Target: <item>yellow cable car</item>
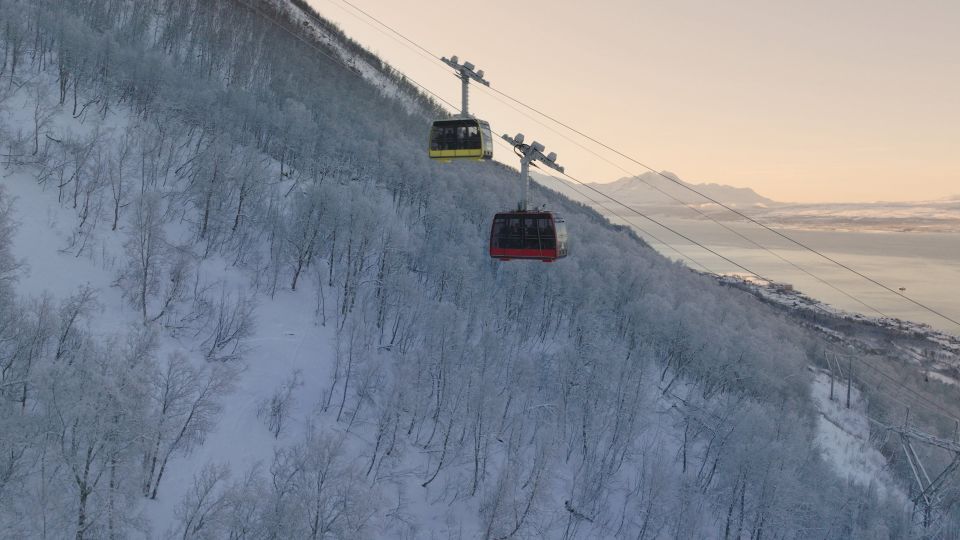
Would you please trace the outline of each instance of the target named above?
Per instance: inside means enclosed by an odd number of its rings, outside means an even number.
[[[493,151],[493,142],[489,122],[472,118],[457,117],[452,119],[438,120],[434,122],[430,133],[429,148],[429,158],[446,162],[454,160],[487,160],[492,159]]]

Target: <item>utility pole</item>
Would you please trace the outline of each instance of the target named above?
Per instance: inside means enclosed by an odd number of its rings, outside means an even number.
[[[831,402],[834,401],[834,370],[832,364],[830,367],[830,393],[829,398]]]
[[[834,378],[835,380],[833,363],[827,353],[828,352],[824,352],[824,356],[827,361],[828,366],[829,370],[830,380],[830,390],[829,399],[831,402],[834,401]]]
[[[543,153],[545,149],[544,145],[536,141],[528,145],[524,143],[525,138],[522,133],[518,133],[515,137],[511,137],[505,134],[501,137],[513,146],[521,158],[520,178],[521,184],[521,194],[518,206],[518,211],[528,211],[529,169],[531,163],[538,162],[561,173],[564,173],[564,167],[556,163],[557,156],[555,152],[544,155]]]
[[[847,372],[848,380],[846,398],[846,408],[850,408],[851,391],[852,377],[852,355],[848,359],[848,374]]]
[[[484,70],[475,70],[476,66],[469,62],[465,62],[461,65],[457,56],[453,56],[450,58],[442,57],[441,61],[454,69],[461,81],[462,91],[461,117],[469,117],[469,84],[471,80],[489,87],[491,83],[484,79]]]

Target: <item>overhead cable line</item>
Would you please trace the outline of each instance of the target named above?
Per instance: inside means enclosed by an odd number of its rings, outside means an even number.
[[[241,4],[259,13],[272,23],[298,40],[339,65],[362,80],[366,82],[365,78],[342,60],[330,55],[315,44],[307,40],[282,24],[258,6],[252,5],[245,0],[236,0]],[[659,225],[665,229],[693,243],[738,267],[762,279],[767,279],[758,274],[753,272],[682,234],[643,214],[628,207],[626,207],[635,213]],[[456,109],[454,105],[415,80],[406,76],[405,79],[451,108]],[[651,237],[669,247],[689,260],[700,266],[710,273],[714,273],[701,263],[684,254],[672,245],[651,235]],[[598,192],[609,199],[607,195]],[[624,206],[620,201],[614,201]],[[586,185],[578,180],[579,184]],[[311,19],[313,15],[307,14]]]
[[[367,83],[365,78],[342,60],[332,56],[313,43],[293,32],[259,7],[250,4],[245,0],[237,0],[237,2],[256,12],[278,27],[320,54],[334,62]],[[895,378],[863,360],[858,358],[860,362],[886,379],[915,397],[919,402],[927,407],[931,407],[951,418],[955,417],[954,415],[910,388],[904,385]],[[754,275],[759,275],[724,257],[651,218],[636,210],[631,208],[575,178],[565,173],[569,179],[611,200],[633,212],[692,242]],[[405,79],[454,109],[453,105],[414,80],[408,77]],[[683,253],[667,243],[656,239],[681,254]],[[700,262],[696,264],[703,266]]]
[[[659,238],[634,222],[622,216],[602,203],[579,190],[575,186],[566,185],[572,190],[598,206],[606,210],[616,217],[629,224],[633,227],[654,240],[666,246],[674,251],[682,257],[702,268],[707,272],[712,274],[716,273],[704,264],[671,244]],[[496,139],[503,147],[512,150],[514,149],[502,139],[499,133]],[[556,178],[553,174],[548,173],[551,177]]]
[[[942,414],[950,418],[955,418],[955,414],[945,409],[937,403],[932,401],[874,365],[859,357],[854,357],[862,364],[915,399],[925,408],[937,414]],[[759,274],[748,269],[710,249],[690,238],[625,204],[581,181],[565,172],[561,173],[574,182],[614,202],[632,212],[693,243],[709,252],[762,279],[766,279]],[[792,262],[782,257],[771,250],[748,238],[705,214],[689,204],[647,183],[649,187],[655,189],[688,207],[719,225],[790,264],[799,270],[829,286],[839,292],[884,316],[882,312],[850,294],[809,272]],[[641,227],[575,187],[563,182],[547,170],[547,174],[592,202],[602,207],[616,217],[632,225],[658,242],[672,249],[685,258],[700,266],[709,272],[714,273],[700,262],[685,254],[670,244],[658,238]],[[348,0],[340,0],[386,28],[403,40],[429,56],[429,60],[436,61],[439,57],[358,7]],[[588,148],[560,134],[566,139],[585,150],[630,174],[630,172]],[[591,140],[593,139],[529,106],[518,101],[514,101],[548,118],[574,132]],[[686,188],[687,186],[643,164],[624,156],[653,172],[665,178]],[[418,83],[411,81],[419,87],[423,89],[453,108],[453,105],[438,96]],[[713,202],[736,213],[749,220],[754,221],[750,218],[708,197],[704,196]],[[496,133],[498,139],[503,146],[510,148],[501,138],[499,133]],[[494,89],[490,89],[512,100],[509,96]],[[891,398],[903,404],[901,400],[891,396]],[[770,229],[760,222],[754,222],[766,228]],[[698,191],[691,189],[689,190],[703,196]],[[608,149],[622,155],[614,149],[608,147]],[[593,142],[606,146],[595,140]],[[863,384],[867,383],[858,377]],[[805,248],[811,251],[816,251],[809,248]]]
[[[526,117],[601,160],[620,170],[629,176],[634,176],[649,188],[658,192],[679,203],[731,233],[777,258],[797,270],[883,317],[889,317],[886,313],[824,279],[742,233],[707,214],[692,204],[681,199],[653,184],[597,152],[551,127],[501,99],[495,93],[492,97],[518,113]],[[418,53],[437,67],[446,70],[439,63],[439,57],[431,51],[412,40],[348,0],[339,0],[392,33],[391,35],[348,10],[344,9],[334,0],[328,1],[360,21],[399,42]],[[493,90],[482,86],[481,89],[489,93]],[[819,310],[827,311],[823,307],[818,305]],[[579,194],[584,195],[580,190],[574,190]],[[588,198],[592,202],[596,202],[593,198]],[[605,206],[601,206],[605,209],[610,210]],[[677,250],[665,243],[672,249]]]
[[[721,254],[699,242],[661,222],[598,190],[586,183],[572,176],[568,173],[562,172],[564,176],[582,186],[608,199],[629,211],[655,224],[681,238],[697,246],[731,264],[742,270],[763,280],[771,281],[759,273],[752,270]],[[495,133],[499,138],[500,134]]]
[[[824,259],[925,310],[960,327],[959,321],[933,308],[912,298],[861,272],[788,235],[777,230],[742,212],[684,183],[661,172],[601,141],[543,112],[504,93],[495,88],[490,89],[508,99],[533,111],[583,137],[669,181],[687,190],[697,194],[705,199],[778,236]]]
[[[956,419],[958,414],[947,410],[937,403],[932,401],[915,390],[907,386],[895,377],[858,356],[851,356],[856,360],[891,383],[900,388],[930,409],[932,407],[931,412],[936,412],[944,415],[951,419]]]
[[[917,306],[959,327],[960,321],[910,297],[865,274],[786,234],[777,230],[754,218],[664,173],[594,137],[532,106],[491,86],[488,90],[538,114],[605,149],[695,194],[776,235],[801,248],[808,251]],[[390,26],[348,0],[340,0],[398,36],[406,42],[434,58],[436,55]],[[812,277],[876,312],[886,317],[882,312],[859,299],[843,291],[822,279],[790,262],[794,266]],[[765,250],[772,253],[769,249],[759,246]]]
[[[633,213],[648,220],[729,263],[735,267],[766,281],[772,282],[772,280],[721,254],[686,235],[658,221],[609,195],[598,190],[582,181],[564,173],[569,179],[611,201]],[[283,25],[276,21],[268,14],[258,7],[248,4],[243,0],[238,0],[249,8],[253,9],[261,13],[273,23],[300,41],[306,44],[329,59],[333,60],[364,81],[363,76],[339,59],[332,56]],[[741,237],[787,262],[796,268],[867,307],[885,316],[882,312],[820,278],[805,270],[761,245],[711,218],[711,220]],[[431,60],[438,60],[429,50],[419,45],[347,0],[340,0],[369,17],[421,51],[431,56]],[[414,79],[405,76],[406,80],[456,111],[456,106]],[[702,263],[690,257],[671,244],[666,242],[647,232],[650,237],[680,254],[708,272],[716,274]],[[636,227],[642,231],[646,232],[631,221],[625,219],[614,212],[614,215]],[[690,207],[690,205],[660,190],[655,188],[681,203]],[[594,152],[578,144],[582,148],[604,159]],[[310,19],[314,18],[311,14],[305,13]],[[626,174],[631,174],[628,170]],[[660,174],[666,178],[670,178]],[[610,209],[604,206],[609,211]]]
[[[744,271],[766,281],[770,280],[721,254],[680,232],[623,203],[609,195],[599,191],[566,173],[562,173],[569,179],[591,190],[647,220],[701,248]],[[435,60],[439,61],[439,57],[424,47],[413,41],[348,0],[340,0],[379,24],[406,42],[412,45]],[[682,254],[681,252],[671,245],[647,233],[650,236],[659,242]],[[494,132],[499,140],[502,134]],[[694,261],[700,266],[706,269],[701,263]],[[628,220],[623,220],[629,223],[634,224]],[[548,175],[556,178],[552,173]],[[716,273],[707,269],[711,273]],[[582,194],[579,190],[575,191]],[[614,213],[618,217],[622,217]],[[685,258],[690,258],[684,255]]]
[[[368,83],[370,82],[360,73],[341,59],[337,58],[325,51],[315,43],[313,43],[275,19],[272,15],[261,8],[248,2],[247,0],[236,0],[237,2],[251,10],[258,13],[276,26],[296,39],[322,55],[328,59],[336,63],[361,80]],[[455,110],[456,106],[413,79],[404,75],[404,79],[431,96]],[[313,20],[313,16],[304,12],[303,13]]]
[[[381,21],[366,11],[360,8],[348,0],[340,0],[343,2],[385,28],[406,42],[433,58],[439,58],[439,56],[404,35],[385,23]]]

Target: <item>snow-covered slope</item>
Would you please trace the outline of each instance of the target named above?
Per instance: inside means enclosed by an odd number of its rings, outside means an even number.
[[[317,325],[312,292],[318,284],[307,282],[299,294],[283,290],[272,297],[258,296],[252,318],[257,322],[241,342],[246,356],[261,360],[231,367],[229,390],[216,397],[218,412],[212,420],[216,424],[189,455],[174,455],[163,480],[163,489],[154,501],[140,508],[146,518],[135,527],[152,537],[162,537],[176,520],[178,503],[186,496],[194,478],[209,464],[227,464],[239,471],[264,464],[278,447],[288,443],[288,433],[303,433],[312,419],[315,399],[328,386],[332,359],[332,331]],[[108,340],[121,338],[129,328],[142,325],[139,314],[116,284],[127,263],[124,245],[129,236],[130,224],[121,225],[116,234],[96,237],[96,245],[78,246],[77,231],[79,218],[71,207],[57,202],[56,194],[37,183],[33,174],[1,167],[3,195],[12,202],[10,218],[17,224],[12,244],[12,255],[25,264],[17,279],[17,293],[26,297],[47,297],[59,303],[82,291],[92,290],[94,301],[83,321],[93,339]],[[248,277],[228,261],[218,257],[197,258],[193,288],[215,287],[238,292],[249,287]],[[157,356],[183,354],[199,373],[205,369],[203,337],[183,332],[161,332],[156,347]],[[98,130],[116,132],[124,130],[137,121],[124,113],[112,115],[107,122],[80,123],[61,110],[50,118],[50,131],[77,135]],[[276,438],[262,425],[262,405],[294,377],[297,382],[292,389],[283,437]],[[19,101],[27,96],[18,93],[6,102],[9,112],[3,116],[4,125],[27,125],[29,108]],[[191,232],[186,228],[169,223],[166,241],[181,246],[190,242]],[[26,528],[29,537],[37,530]]]
[[[759,536],[770,530],[794,539],[816,526],[826,536],[896,536],[910,521],[903,504],[838,477],[816,442],[818,411],[809,393],[811,356],[829,343],[783,319],[769,307],[668,260],[589,209],[539,187],[533,196],[565,214],[574,239],[570,258],[553,265],[492,263],[483,252],[490,216],[510,203],[516,172],[495,164],[438,166],[422,155],[426,110],[411,110],[424,100],[393,95],[294,39],[240,3],[226,0],[150,4],[132,1],[50,2],[33,12],[14,0],[0,0],[0,18],[13,22],[2,43],[17,56],[17,69],[0,72],[0,149],[5,196],[16,196],[8,217],[20,223],[11,241],[13,255],[27,261],[14,286],[0,278],[0,428],[17,436],[1,438],[0,535],[13,537],[344,538],[570,538]],[[288,24],[326,50],[352,51],[350,44],[326,42],[292,14]],[[24,52],[25,36],[39,34],[50,45],[33,57]],[[848,500],[858,500],[859,517],[851,519]]]
[[[291,20],[301,31],[303,36],[318,45],[322,45],[327,51],[319,54],[333,54],[336,59],[353,69],[369,83],[377,88],[384,97],[391,99],[403,107],[409,114],[423,114],[425,102],[420,94],[412,92],[409,83],[403,83],[402,75],[371,53],[362,48],[362,45],[351,40],[330,22],[320,17],[302,2],[293,3],[288,0],[270,0],[262,3]],[[244,7],[258,5],[253,10],[265,8],[259,4],[249,0],[240,2]]]
[[[836,381],[832,385],[829,372],[817,372],[812,387],[812,396],[820,414],[818,418],[816,440],[828,462],[836,469],[837,474],[863,486],[877,489],[886,497],[894,498],[901,506],[909,503],[906,494],[897,487],[890,471],[890,466],[886,459],[871,443],[871,433],[866,405],[858,388],[851,388],[851,408],[846,407],[845,386]]]

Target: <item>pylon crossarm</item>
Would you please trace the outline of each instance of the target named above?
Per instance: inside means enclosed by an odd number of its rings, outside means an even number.
[[[911,426],[904,427],[900,426],[895,426],[882,422],[871,417],[868,417],[868,421],[881,429],[895,432],[928,445],[934,446],[955,453],[960,453],[960,445],[956,442],[936,437],[920,431]]]
[[[919,431],[912,427],[908,427],[905,431],[908,436],[925,444],[938,447],[955,453],[960,453],[960,445],[955,442],[935,437]]]

